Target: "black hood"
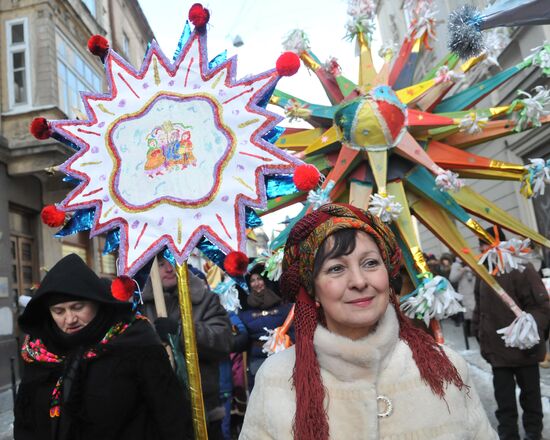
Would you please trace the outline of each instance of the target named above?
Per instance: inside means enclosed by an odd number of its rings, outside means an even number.
[[[131,312],[132,304],[119,301],[111,295],[109,284],[100,279],[76,254],[70,254],[59,261],[46,275],[22,314],[18,320],[19,326],[25,333],[32,334],[37,329],[41,328],[49,314],[46,304],[47,298],[53,294],[64,294],[87,300],[94,301],[103,306],[111,307],[121,312]]]

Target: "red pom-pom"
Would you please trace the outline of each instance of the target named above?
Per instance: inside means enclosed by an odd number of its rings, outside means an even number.
[[[190,8],[188,17],[191,22],[195,27],[200,28],[204,27],[208,23],[210,16],[209,10],[205,8],[199,3],[195,3]]]
[[[47,120],[42,117],[37,117],[32,120],[29,127],[30,132],[36,139],[43,140],[48,139],[51,135],[51,130]]]
[[[309,191],[313,189],[319,184],[320,174],[318,170],[314,165],[308,164],[302,164],[297,167],[293,176],[293,181],[295,185],[299,191]]]
[[[225,259],[224,264],[224,268],[227,273],[232,276],[241,276],[245,274],[247,270],[249,260],[246,254],[242,252],[237,251],[233,251],[228,254]]]
[[[65,222],[66,216],[65,212],[59,210],[53,205],[48,205],[43,208],[41,212],[41,216],[42,222],[50,227],[58,227],[63,226]]]
[[[280,76],[291,76],[295,74],[299,70],[300,66],[300,59],[296,53],[288,51],[279,56],[276,62],[276,70]]]
[[[131,298],[133,294],[136,289],[136,285],[133,279],[127,276],[123,275],[114,279],[111,285],[111,293],[114,298],[120,301],[127,302]]]
[[[93,35],[89,38],[87,46],[90,52],[95,55],[101,57],[105,55],[109,48],[109,44],[108,40],[104,37],[100,35]]]

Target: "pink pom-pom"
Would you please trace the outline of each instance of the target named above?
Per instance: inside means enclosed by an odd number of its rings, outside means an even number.
[[[208,23],[210,16],[209,10],[205,8],[199,3],[195,3],[190,8],[188,17],[190,22],[197,28],[202,28]]]
[[[313,165],[309,164],[302,164],[297,167],[293,176],[293,180],[295,185],[299,191],[309,191],[313,189],[318,185],[320,178],[320,173],[317,168]]]
[[[29,127],[30,132],[35,138],[39,140],[43,140],[48,139],[51,135],[51,130],[47,120],[42,117],[37,117],[32,120]]]
[[[276,70],[280,76],[291,76],[295,74],[299,70],[300,66],[300,59],[296,53],[288,51],[280,55],[276,62]]]
[[[111,293],[114,298],[120,301],[127,302],[132,296],[136,288],[136,285],[133,279],[127,276],[123,275],[114,279],[111,285]]]
[[[64,225],[66,218],[66,213],[58,209],[57,209],[55,205],[47,205],[42,209],[41,214],[41,218],[43,223],[50,227],[59,227]]]
[[[224,269],[229,275],[234,276],[241,276],[245,274],[247,270],[248,264],[248,259],[247,255],[242,252],[237,251],[233,251],[228,254],[225,259],[224,264]]]
[[[90,52],[95,55],[101,57],[105,55],[109,48],[109,44],[108,40],[104,37],[100,35],[92,35],[89,39],[87,45]]]

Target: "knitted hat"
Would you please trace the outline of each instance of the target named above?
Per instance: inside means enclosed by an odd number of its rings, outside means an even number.
[[[315,256],[327,237],[340,230],[347,229],[355,229],[367,233],[375,242],[379,250],[391,281],[398,276],[401,263],[401,252],[393,233],[379,218],[353,206],[341,204],[326,204],[301,219],[290,232],[285,248],[281,281],[281,289],[291,300],[295,300],[295,326],[296,342],[295,346],[296,360],[293,373],[293,382],[296,394],[296,412],[294,422],[294,438],[302,440],[328,440],[329,436],[328,419],[323,405],[324,393],[319,364],[314,350],[313,339],[319,316],[314,301],[314,280],[313,276]],[[436,395],[443,397],[446,384],[452,383],[461,388],[465,385],[454,366],[430,335],[412,325],[408,319],[401,313],[396,295],[391,292],[390,301],[396,312],[400,328],[399,335],[410,347],[421,377]]]

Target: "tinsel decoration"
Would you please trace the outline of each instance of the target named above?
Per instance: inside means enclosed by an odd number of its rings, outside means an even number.
[[[532,60],[533,65],[538,67],[542,69],[543,73],[546,77],[550,77],[550,43],[545,43],[545,44],[536,48],[532,49],[534,53]]]
[[[303,52],[308,50],[310,47],[309,41],[306,33],[302,30],[298,29],[294,29],[284,39],[282,44],[285,50],[293,52],[299,54]]]
[[[519,96],[523,96],[523,98],[519,98],[510,105],[511,109],[515,109],[518,105],[521,109],[515,113],[516,123],[515,131],[520,132],[528,128],[537,127],[541,126],[540,118],[550,114],[550,110],[546,108],[550,105],[550,90],[545,88],[544,86],[536,86],[534,89],[535,95],[531,95],[530,93],[520,90],[517,92]]]
[[[521,240],[513,238],[507,241],[496,241],[489,249],[482,253],[477,264],[483,264],[487,261],[488,271],[494,275],[508,273],[515,269],[523,271],[527,262],[525,255],[531,252],[529,245],[530,239]]]
[[[477,134],[482,132],[484,127],[488,122],[488,117],[481,117],[475,112],[470,112],[460,120],[459,126],[459,130],[468,134]]]
[[[531,314],[524,311],[522,311],[520,316],[516,317],[514,321],[508,326],[498,330],[497,333],[501,335],[506,347],[517,348],[523,350],[530,349],[540,342],[540,338],[536,322]]]
[[[263,344],[262,351],[269,356],[276,353],[284,350],[292,345],[292,343],[287,333],[294,320],[294,314],[295,308],[293,305],[282,326],[278,327],[273,330],[268,329],[264,327],[267,335],[259,337],[260,340],[267,341]]]
[[[398,218],[403,208],[401,204],[394,201],[395,197],[396,196],[379,194],[371,195],[368,210],[371,214],[379,217],[382,221],[386,223],[390,223]]]
[[[239,296],[235,281],[231,278],[227,278],[226,280],[220,283],[213,289],[213,293],[218,294],[221,304],[227,312],[237,312],[241,307]]]
[[[284,253],[284,247],[280,247],[280,248],[270,255],[262,255],[256,258],[253,264],[254,266],[258,264],[263,264],[265,268],[262,274],[272,281],[278,281],[282,273],[282,264]]]
[[[448,47],[462,58],[467,59],[480,53],[484,50],[484,40],[481,31],[502,26],[514,26],[544,24],[550,23],[550,3],[546,0],[498,0],[482,12],[473,6],[465,5],[452,12],[449,18],[449,40]]]
[[[291,99],[285,107],[285,116],[289,119],[290,123],[299,119],[304,119],[310,116],[312,112],[307,104],[302,104],[295,100]]]
[[[370,43],[375,30],[376,6],[372,0],[349,0],[347,13],[351,17],[346,24],[346,29],[347,31],[346,38],[352,40],[359,34],[363,34],[367,41]]]
[[[449,170],[444,170],[437,175],[435,179],[436,184],[438,188],[442,191],[457,191],[464,186],[464,182],[460,179],[458,174],[453,172]]]
[[[473,6],[467,4],[454,11],[450,15],[448,25],[449,41],[448,46],[451,51],[457,54],[463,59],[467,59],[480,53],[484,50],[483,37],[481,30],[482,17],[479,10]]]
[[[527,173],[527,181],[522,182],[523,185],[528,185],[530,192],[529,196],[536,197],[540,195],[544,195],[546,184],[550,183],[550,159],[546,160],[539,158],[534,159],[528,159],[531,163],[525,166]],[[522,187],[522,193],[524,192]]]
[[[436,71],[435,80],[436,84],[444,83],[457,82],[463,79],[465,75],[461,72],[456,72],[450,69],[447,65],[443,65]]]
[[[425,45],[429,49],[428,40],[437,40],[436,38],[437,12],[432,1],[418,0],[415,2],[409,2],[409,9],[414,17],[409,28],[409,35],[411,39],[423,38]],[[414,6],[413,3],[417,3]]]
[[[323,205],[331,202],[330,193],[334,187],[335,183],[331,180],[329,180],[324,188],[320,188],[316,190],[311,190],[308,194],[307,200],[309,204],[313,210],[317,210]]]
[[[485,58],[481,63],[487,66],[493,66],[500,67],[498,60],[498,58],[502,52],[510,42],[510,38],[507,29],[497,28],[486,31],[484,36]]]
[[[341,67],[335,57],[329,57],[325,63],[323,65],[323,69],[331,74],[336,77],[337,76],[341,75]]]
[[[431,319],[445,319],[455,314],[465,310],[460,303],[462,295],[458,294],[447,279],[438,275],[432,278],[430,277],[425,278],[416,290],[402,299],[400,307],[405,315],[414,320],[414,318],[423,320],[428,327]]]

